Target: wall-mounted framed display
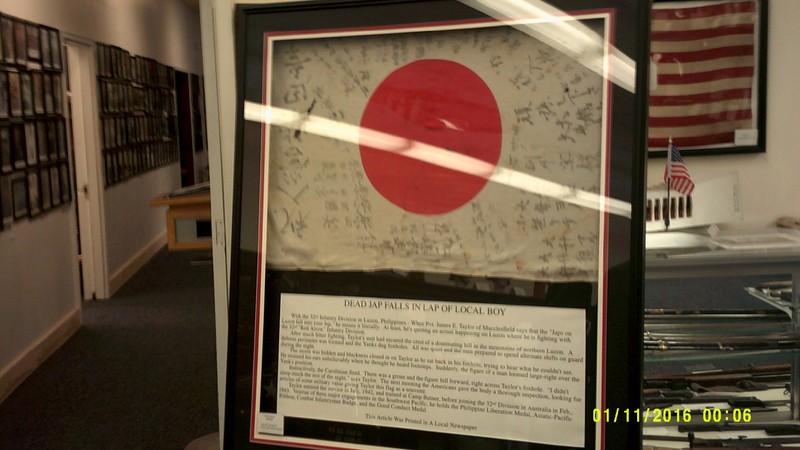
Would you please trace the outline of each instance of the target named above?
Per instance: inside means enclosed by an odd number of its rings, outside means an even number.
[[[21,169],[26,167],[27,153],[27,149],[24,129],[24,125],[20,123],[11,124],[11,133],[12,155],[13,165],[15,169]]]
[[[0,125],[0,173],[6,173],[11,172],[13,168],[12,158],[11,135],[10,130],[8,126]]]
[[[15,221],[23,218],[28,217],[29,206],[28,203],[28,195],[27,178],[24,172],[18,171],[9,176],[11,185],[13,208],[13,216]]]
[[[13,223],[14,217],[14,208],[11,179],[11,175],[0,175],[0,222],[3,230],[10,228]]]
[[[37,141],[36,130],[36,124],[32,122],[28,122],[24,124],[25,136],[27,163],[28,167],[32,167],[36,165],[38,161]]]
[[[174,124],[176,120],[175,111],[174,69],[147,58],[132,55],[124,49],[99,43],[96,50],[101,133],[106,187],[122,182],[146,172],[178,161],[177,137]],[[167,157],[155,164],[145,164],[146,156],[152,147],[163,148]],[[59,99],[54,99],[52,108],[57,112],[63,108]],[[160,127],[152,126],[156,121],[173,125]],[[54,86],[60,84],[60,77],[54,76],[52,82]]]
[[[61,166],[68,175],[68,152],[64,117],[61,65],[60,35],[59,30],[9,16],[0,15],[0,173],[7,174],[8,187],[6,191],[11,200],[4,205],[10,209],[11,214],[3,217],[13,220],[38,217],[70,201],[69,186],[61,183]],[[52,174],[58,175],[58,184],[54,186]],[[10,229],[10,223],[4,223],[3,230]]]
[[[34,217],[42,213],[42,205],[41,188],[38,171],[37,169],[27,170],[28,203],[28,213],[30,217]]]
[[[9,117],[9,107],[8,84],[8,74],[4,71],[0,71],[0,119],[4,119]]]
[[[604,420],[606,411],[636,410],[640,400],[641,311],[644,175],[646,132],[646,71],[637,71],[637,62],[646,64],[647,4],[633,1],[553,1],[550,12],[501,10],[495,2],[422,1],[326,2],[239,6],[237,17],[238,108],[225,438],[226,449],[291,448],[363,449],[368,448],[594,449],[631,448],[640,445],[639,423]]]
[[[13,24],[16,62],[19,65],[27,65],[27,28],[25,23],[19,20],[14,20]]]
[[[13,19],[6,16],[0,16],[0,36],[2,36],[2,43],[3,61],[12,64],[16,62],[14,39]]]
[[[27,57],[28,61],[41,61],[42,57],[42,51],[39,27],[29,22],[26,26]]]
[[[766,101],[768,32],[768,0],[734,0],[714,1],[656,0],[653,5],[651,20],[651,60],[648,152],[650,156],[665,157],[669,139],[678,147],[683,155],[697,155],[766,152]]]
[[[24,116],[31,116],[34,114],[33,93],[33,89],[31,73],[27,72],[22,72],[20,75],[21,92],[22,110]]]
[[[9,107],[10,115],[17,117],[22,115],[23,111],[22,97],[20,79],[20,74],[16,71],[8,71],[8,78],[9,100]]]

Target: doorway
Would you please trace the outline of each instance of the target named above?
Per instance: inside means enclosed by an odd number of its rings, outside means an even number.
[[[67,94],[66,109],[73,165],[73,189],[78,226],[78,258],[80,270],[82,298],[88,300],[108,297],[108,284],[105,259],[102,204],[103,200],[103,185],[98,133],[95,94],[96,79],[94,73],[94,44],[70,37],[65,39],[65,66],[67,70],[66,85]]]

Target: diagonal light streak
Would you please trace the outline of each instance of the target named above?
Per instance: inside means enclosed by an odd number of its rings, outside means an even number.
[[[268,106],[252,102],[245,102],[244,116],[245,120],[283,127],[321,136],[392,153],[486,179],[490,181],[532,193],[554,198],[575,205],[629,218],[631,217],[631,205],[623,201],[605,197],[586,191],[565,186],[545,179],[504,167],[497,167],[485,161],[439,147],[378,131],[277,107]]]

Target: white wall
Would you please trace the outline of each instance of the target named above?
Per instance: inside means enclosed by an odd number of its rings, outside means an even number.
[[[180,186],[180,173],[175,163],[146,173],[119,184],[114,185],[105,189],[105,221],[107,244],[106,248],[108,269],[111,276],[123,269],[133,256],[165,230],[165,207],[153,208],[148,205],[149,200],[165,192],[171,191]]]
[[[22,351],[37,343],[43,335],[64,317],[79,308],[79,293],[78,270],[76,262],[77,244],[75,237],[76,227],[72,209],[73,203],[50,211],[33,219],[14,223],[11,230],[0,232],[0,376],[19,355]]]
[[[800,65],[796,44],[797,25],[800,21],[800,10],[797,0],[770,0],[767,81],[767,152],[758,154],[683,157],[694,181],[701,181],[738,171],[741,187],[741,198],[744,219],[742,223],[729,225],[730,228],[753,229],[774,225],[775,220],[782,215],[800,216],[800,129],[800,84],[796,80]],[[662,181],[666,159],[649,160],[648,171],[649,184],[656,184]]]
[[[66,316],[80,308],[75,215],[72,208],[74,203],[29,221],[15,222],[11,230],[0,233],[0,378],[11,371],[22,356],[45,338],[47,333]],[[2,0],[0,11],[6,14],[59,29],[62,34],[118,46],[134,54],[151,58],[180,70],[198,74],[202,73],[199,12],[179,0]],[[115,273],[165,230],[165,211],[161,208],[151,208],[146,205],[156,194],[177,188],[180,184],[178,164],[172,164],[107,189],[105,193],[105,205],[107,277]]]

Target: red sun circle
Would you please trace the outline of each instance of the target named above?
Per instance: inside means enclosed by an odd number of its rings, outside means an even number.
[[[426,215],[444,214],[462,206],[474,198],[488,182],[486,178],[411,158],[395,152],[373,148],[364,144],[364,129],[377,131],[460,153],[496,166],[501,152],[502,126],[497,103],[488,85],[475,72],[461,64],[449,60],[426,59],[412,62],[393,71],[380,83],[367,102],[360,124],[362,128],[360,148],[361,161],[368,179],[377,191],[390,202],[409,212]]]

